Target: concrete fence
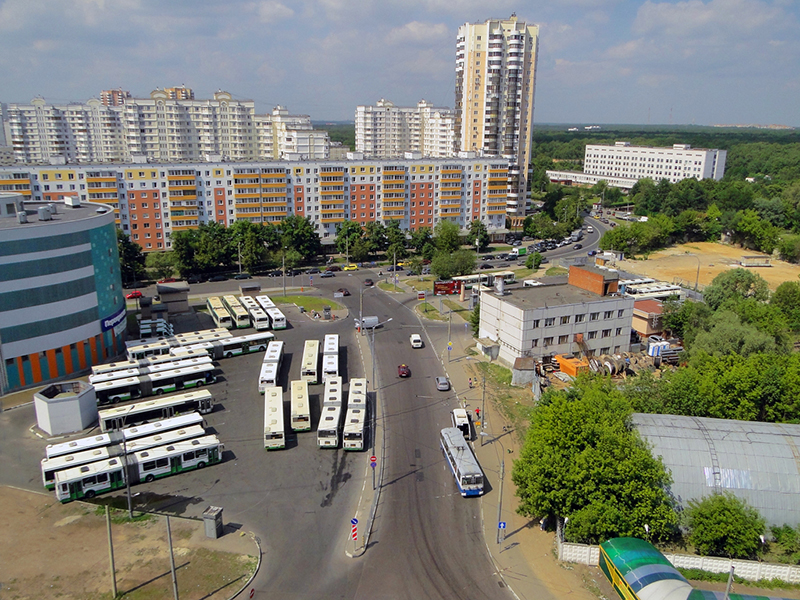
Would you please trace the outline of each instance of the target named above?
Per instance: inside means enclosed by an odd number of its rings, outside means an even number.
[[[736,560],[723,558],[681,554],[663,554],[676,568],[695,569],[716,573],[728,573],[732,565],[735,570],[735,575],[747,580],[776,579],[796,584],[800,582],[800,566],[787,565],[744,560]],[[593,566],[597,566],[599,562],[599,546],[558,542],[558,552],[559,560]]]

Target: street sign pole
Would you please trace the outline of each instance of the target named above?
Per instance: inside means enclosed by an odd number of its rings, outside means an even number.
[[[376,463],[377,459],[374,455],[370,457],[370,465],[372,469],[372,487],[373,491],[376,489],[375,472],[377,461]]]
[[[354,552],[356,551],[357,537],[357,527],[358,521],[356,518],[352,518],[354,519],[351,519],[351,539],[353,540],[354,546]]]

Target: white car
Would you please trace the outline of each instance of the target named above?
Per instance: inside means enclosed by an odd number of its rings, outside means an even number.
[[[418,334],[411,334],[410,339],[410,343],[413,349],[414,348],[422,348],[423,346],[423,341],[420,335]]]

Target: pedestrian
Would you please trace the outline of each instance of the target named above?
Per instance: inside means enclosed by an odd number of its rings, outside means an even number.
[[[476,419],[479,419],[480,417],[480,410],[481,409],[477,408],[475,410]]]
[[[472,378],[469,378],[469,388],[472,389],[473,387],[473,385]]]

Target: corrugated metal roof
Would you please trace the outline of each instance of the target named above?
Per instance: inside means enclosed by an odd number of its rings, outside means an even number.
[[[769,524],[800,525],[800,425],[755,422],[680,416],[635,413],[631,421],[643,438],[652,445],[652,454],[661,456],[666,467],[671,471],[673,480],[671,492],[682,507],[686,507],[689,499],[700,499],[717,491],[728,491],[745,500],[759,511]]]

